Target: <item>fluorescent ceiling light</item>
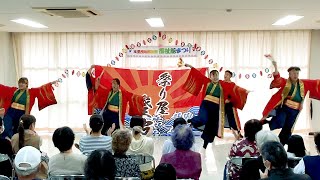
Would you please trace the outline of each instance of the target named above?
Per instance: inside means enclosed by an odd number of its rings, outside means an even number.
[[[271,25],[275,25],[282,26],[290,24],[304,17],[304,16],[289,15],[285,17],[280,19]]]
[[[132,2],[152,2],[152,0],[129,0]]]
[[[148,18],[150,19],[145,19],[151,27],[164,27],[164,24],[161,18]]]
[[[48,28],[47,26],[40,24],[40,23],[25,19],[14,19],[16,20],[11,20],[11,21],[21,24],[32,27],[37,28]]]

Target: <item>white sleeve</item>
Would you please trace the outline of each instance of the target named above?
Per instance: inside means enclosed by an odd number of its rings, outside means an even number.
[[[164,143],[162,153],[162,155],[170,153],[170,143],[167,139]]]
[[[305,166],[304,161],[305,160],[301,159],[294,169],[293,172],[296,174],[305,174]]]

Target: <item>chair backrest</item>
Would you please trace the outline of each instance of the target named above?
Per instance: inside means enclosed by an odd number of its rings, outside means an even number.
[[[49,176],[49,180],[81,180],[85,179],[85,176],[83,175],[55,175],[53,176]]]
[[[0,152],[0,162],[3,162],[11,159],[10,158],[7,154],[1,154]]]
[[[9,161],[11,165],[11,180],[13,180],[13,179],[15,176],[15,172],[13,162],[11,158],[10,159],[9,155],[5,154],[1,154],[0,152],[0,162],[2,162]]]
[[[287,163],[289,168],[293,168],[299,163],[302,158],[300,157],[290,157],[289,159],[288,157]]]
[[[128,154],[130,155],[126,155],[129,157],[136,160],[137,164],[140,165],[151,163],[152,163],[154,169],[155,167],[155,161],[154,157],[148,154]]]
[[[10,178],[6,176],[2,175],[0,175],[0,180],[10,180]]]
[[[245,162],[249,161],[248,160],[256,159],[259,157],[232,157],[230,160],[231,163],[241,167],[245,164]]]
[[[140,178],[138,177],[115,177],[115,180],[140,180]]]

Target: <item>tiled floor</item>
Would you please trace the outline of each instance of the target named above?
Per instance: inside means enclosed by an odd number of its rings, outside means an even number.
[[[201,154],[202,160],[202,169],[201,180],[219,180],[223,179],[222,177],[227,155],[230,149],[231,145],[234,141],[233,135],[230,133],[226,133],[224,139],[220,139],[216,138],[214,144],[209,144],[205,151],[202,147],[203,140],[198,136],[196,138],[196,143],[195,141],[196,150]],[[49,157],[57,153],[58,153],[58,149],[55,148],[52,142],[52,133],[39,133],[43,139],[43,143],[41,147],[41,150],[48,153]],[[161,157],[161,153],[163,144],[166,139],[171,137],[154,137],[155,141],[155,147],[154,156],[156,160],[156,166],[159,162]],[[304,139],[306,146],[307,150],[310,151],[311,155],[315,155],[317,153],[314,145],[313,136],[308,136],[306,131],[305,133],[299,133]],[[79,138],[85,134],[81,133],[77,133],[75,142],[79,142]],[[74,151],[79,152],[75,147]]]

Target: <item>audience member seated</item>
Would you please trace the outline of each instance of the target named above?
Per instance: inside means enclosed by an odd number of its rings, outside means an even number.
[[[36,118],[32,115],[22,115],[20,119],[20,120],[18,128],[18,133],[17,133],[12,137],[12,141],[11,141],[14,152],[15,153],[16,153],[22,148],[25,146],[31,146],[39,150],[42,143],[42,141],[39,135],[35,132],[35,128]],[[35,176],[38,178],[43,179],[47,178],[48,168],[48,158],[47,156],[44,152],[42,158],[43,159],[40,165],[38,174]]]
[[[154,142],[152,138],[142,134],[145,122],[145,120],[141,117],[132,117],[131,120],[130,125],[132,128],[132,135],[133,137],[131,143],[127,152],[127,154],[145,154],[153,156],[154,148]],[[152,162],[145,164],[140,164],[139,166],[141,171],[142,179],[150,179],[152,178],[154,173],[154,169],[152,165]]]
[[[154,180],[176,180],[176,172],[175,168],[170,164],[162,163],[160,164],[159,164],[155,170],[154,176]]]
[[[126,156],[126,153],[129,148],[132,138],[132,136],[129,130],[118,130],[113,133],[112,140],[112,147],[116,164],[116,177],[141,177],[140,172],[141,172],[139,166],[136,161],[135,159],[130,158]]]
[[[244,133],[245,138],[238,140],[234,143],[233,144],[230,151],[229,156],[230,159],[234,157],[256,157],[260,155],[259,152],[258,148],[256,144],[255,137],[256,133],[262,130],[262,125],[259,120],[257,120],[253,119],[246,122],[244,128]],[[227,165],[229,170],[228,175],[232,180],[235,179],[239,179],[240,174],[241,166],[240,167],[228,161]]]
[[[81,138],[79,144],[79,148],[82,153],[86,155],[88,155],[93,151],[97,149],[105,149],[111,152],[112,152],[112,138],[109,136],[102,135],[101,132],[104,125],[104,122],[101,115],[92,115],[90,118],[89,123],[91,130],[92,130],[90,134]]]
[[[261,149],[261,153],[263,160],[266,169],[264,173],[261,173],[261,179],[270,180],[280,179],[287,180],[311,180],[310,176],[308,175],[295,174],[291,169],[287,167],[287,154],[284,148],[281,143],[277,142],[268,142],[264,143]]]
[[[247,160],[249,161],[245,162],[241,169],[240,174],[240,180],[256,180],[260,179],[260,174],[259,170],[263,172],[265,171],[265,167],[263,163],[262,156],[260,155],[257,159]],[[277,135],[271,131],[265,130],[260,130],[256,135],[256,143],[260,153],[261,155],[261,147],[267,142],[271,142],[275,141],[276,142],[280,142],[280,141]]]
[[[113,157],[111,152],[105,149],[99,149],[91,152],[86,161],[84,171],[86,180],[114,180],[115,178],[116,167],[114,157]]]
[[[75,175],[84,174],[84,165],[87,157],[85,155],[81,154],[77,154],[72,151],[72,147],[74,142],[75,136],[72,130],[68,127],[63,127],[56,129],[53,134],[52,140],[54,144],[55,147],[59,149],[60,153],[55,155],[50,158],[49,165],[49,176],[52,175]]]
[[[162,155],[170,153],[175,151],[176,149],[173,144],[171,139],[167,139],[164,143],[162,153]],[[186,125],[187,123],[184,118],[177,118],[174,120],[173,127],[173,131],[177,125]],[[194,144],[191,148],[192,151],[195,151],[195,147]]]
[[[298,165],[294,168],[294,172],[300,174],[307,174],[314,180],[319,180],[320,178],[319,173],[320,175],[320,156],[319,154],[315,156],[304,156],[303,159],[301,159]],[[318,153],[320,153],[320,134],[318,133],[314,135],[314,140]]]
[[[15,154],[16,153],[20,150],[18,149],[20,149],[25,146],[31,146],[37,148],[39,151],[40,149],[41,143],[41,139],[39,135],[35,132],[35,128],[36,118],[32,115],[25,115],[21,116],[18,128],[18,133],[17,133],[13,136],[11,140],[12,142],[12,146]]]
[[[288,139],[287,150],[287,154],[288,158],[303,157],[307,154],[305,146],[303,139],[300,135],[293,135]]]
[[[177,174],[177,178],[190,178],[198,180],[200,176],[202,170],[201,163],[201,155],[198,153],[190,150],[194,142],[194,136],[192,131],[191,128],[185,125],[179,125],[175,128],[171,138],[174,145],[176,149],[174,152],[167,154],[163,155],[161,159],[160,163],[167,163],[172,165],[175,169]]]
[[[25,146],[19,150],[15,157],[14,162],[15,171],[17,175],[19,180],[31,180],[36,179],[36,176],[39,170],[41,162],[41,152],[37,149],[31,146]]]
[[[0,154],[7,155],[10,157],[8,158],[12,158],[13,154],[14,154],[13,151],[11,144],[11,142],[7,139],[5,139],[1,138],[1,134],[3,133],[4,129],[3,121],[1,117],[0,118]],[[7,161],[0,162],[0,175],[5,175],[3,176],[11,177],[12,175],[12,167],[10,161],[11,160],[5,160]]]

